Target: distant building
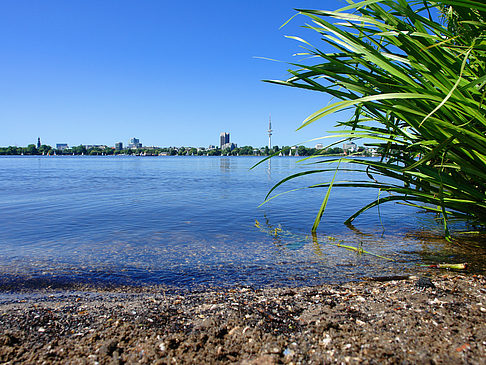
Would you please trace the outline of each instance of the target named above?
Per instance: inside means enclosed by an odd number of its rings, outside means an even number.
[[[373,157],[379,156],[377,149],[378,148],[366,148],[367,153]]]
[[[237,145],[233,143],[225,143],[225,144],[221,146],[222,151],[223,150],[229,148],[231,151],[237,147]]]
[[[128,148],[133,149],[142,148],[142,144],[141,144],[139,139],[135,138],[131,138],[129,143]]]
[[[213,145],[209,145],[208,148],[208,150],[215,150],[216,148],[217,147]]]
[[[220,135],[220,148],[223,149],[223,145],[230,143],[230,134],[225,132],[222,132]]]
[[[323,144],[319,144],[321,143],[315,145],[315,149],[323,149],[324,148]]]
[[[343,146],[343,150],[345,154],[349,153],[353,153],[358,151],[358,147],[355,143],[351,142],[347,143],[344,143]]]
[[[41,146],[41,143],[40,136],[37,141],[37,148],[38,150]]]
[[[62,151],[66,149],[68,149],[68,144],[62,143],[60,144],[56,144],[56,149]],[[39,144],[39,141],[38,142]]]
[[[104,149],[108,148],[108,146],[104,145],[83,145],[87,150],[92,149]]]
[[[117,142],[119,143],[115,143],[115,150],[123,150],[123,143],[121,142]]]

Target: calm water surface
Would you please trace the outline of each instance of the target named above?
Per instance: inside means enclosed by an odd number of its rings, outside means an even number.
[[[49,157],[0,156],[0,277],[3,282],[29,280],[63,281],[126,284],[161,284],[179,287],[250,285],[255,287],[279,285],[298,285],[351,280],[365,276],[400,274],[417,270],[417,264],[440,261],[455,262],[474,259],[439,238],[442,228],[433,215],[418,213],[414,208],[393,204],[369,211],[355,221],[354,231],[343,224],[345,219],[366,203],[377,198],[377,191],[362,189],[334,189],[316,239],[307,236],[325,191],[321,189],[307,189],[283,195],[260,207],[269,189],[283,177],[307,168],[290,157],[275,158],[249,170],[259,159],[251,157]],[[326,176],[317,174],[284,185],[280,192],[330,180],[333,172]],[[391,261],[365,254],[360,255],[331,243],[341,242],[355,247],[361,244],[365,250],[396,260]],[[356,176],[349,172],[340,174],[339,179],[344,180]],[[480,250],[475,259],[484,262],[484,252]]]

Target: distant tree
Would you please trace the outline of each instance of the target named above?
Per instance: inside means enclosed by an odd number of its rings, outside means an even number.
[[[231,153],[231,149],[229,148],[225,148],[225,149],[221,151],[222,156],[223,155],[227,155]]]
[[[251,146],[244,146],[239,148],[239,154],[242,155],[253,155],[253,147]]]
[[[308,154],[307,148],[304,146],[298,146],[297,150],[299,155],[302,156],[307,156]]]
[[[327,150],[326,154],[343,154],[343,152],[344,152],[342,148],[338,147],[332,147]]]
[[[72,147],[72,149],[71,149],[76,155],[87,154],[86,146],[80,145],[76,147]]]
[[[219,149],[212,149],[214,150],[209,150],[208,153],[209,156],[217,156],[221,155],[221,150]]]
[[[33,155],[37,155],[38,153],[38,151],[35,144],[29,144],[24,150],[24,154]]]
[[[14,146],[9,146],[6,151],[6,154],[11,155],[16,155],[20,154],[19,148]]]

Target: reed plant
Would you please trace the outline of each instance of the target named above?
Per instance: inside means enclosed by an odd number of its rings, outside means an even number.
[[[360,187],[378,189],[382,192],[376,200],[364,206],[346,220],[348,224],[366,210],[387,202],[399,202],[437,213],[443,218],[446,235],[448,216],[463,217],[482,227],[486,224],[486,22],[486,5],[480,0],[407,1],[403,0],[366,0],[332,11],[298,9],[298,14],[307,17],[306,28],[319,34],[324,47],[315,47],[299,37],[289,37],[300,41],[305,49],[302,62],[292,63],[288,80],[265,80],[272,83],[330,94],[334,98],[332,103],[310,115],[299,128],[303,128],[330,114],[349,109],[353,111],[351,119],[338,123],[335,130],[320,138],[339,137],[339,141],[328,146],[363,138],[367,147],[379,149],[382,159],[362,159],[352,156],[341,158],[341,166],[352,166],[368,175],[364,180],[355,181],[328,181],[311,187],[328,189],[312,230],[316,230],[324,211],[331,188],[342,187]],[[329,171],[322,167],[290,176],[276,185],[269,194],[282,183],[306,174]],[[319,164],[332,163],[338,160],[321,159],[318,153],[310,161]],[[330,47],[334,49],[330,52],[323,52]]]

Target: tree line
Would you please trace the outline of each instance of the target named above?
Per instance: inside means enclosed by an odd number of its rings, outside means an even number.
[[[47,145],[42,145],[38,148],[33,143],[25,147],[10,146],[6,147],[0,147],[0,155],[141,155],[145,156],[158,155],[181,156],[185,155],[204,156],[219,156],[223,155],[236,156],[267,156],[275,154],[281,154],[288,155],[290,150],[292,155],[306,156],[318,154],[323,155],[344,155],[343,149],[339,147],[333,147],[325,149],[319,149],[302,146],[295,147],[287,146],[280,147],[276,146],[269,148],[268,146],[257,148],[250,146],[237,147],[232,150],[228,148],[221,150],[220,148],[208,149],[189,147],[168,147],[160,148],[156,147],[132,149],[125,149],[117,150],[112,147],[100,148],[102,147],[94,147],[88,148],[84,145],[76,146],[64,149],[57,149]],[[368,151],[363,147],[358,147],[358,154],[368,156]]]

